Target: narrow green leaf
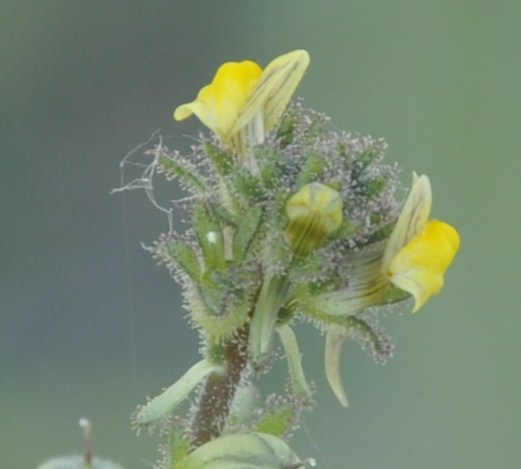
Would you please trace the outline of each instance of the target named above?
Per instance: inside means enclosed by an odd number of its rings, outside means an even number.
[[[180,181],[196,191],[206,192],[206,186],[202,179],[198,177],[192,168],[188,168],[178,161],[177,161],[163,153],[159,157],[159,163],[162,168],[169,177],[177,177]]]
[[[316,180],[317,176],[323,172],[325,166],[325,162],[322,156],[318,154],[310,154],[307,158],[305,163],[298,177],[296,187],[300,187]]]
[[[289,281],[287,277],[279,275],[275,275],[265,278],[259,294],[253,315],[250,325],[249,350],[251,361],[254,367],[259,367],[266,362],[271,353],[274,333],[279,311],[283,305],[287,295],[289,287]]]
[[[262,210],[257,204],[247,211],[244,217],[239,224],[234,237],[233,246],[233,256],[236,263],[240,264],[244,259],[251,242],[260,224],[262,217]]]
[[[175,383],[166,389],[166,390],[138,410],[135,419],[135,423],[139,425],[147,425],[162,419],[166,417],[178,407],[188,396],[195,387],[209,374],[213,372],[222,372],[222,367],[208,362],[207,360],[202,360],[194,365]]]
[[[199,243],[203,252],[204,261],[208,269],[213,270],[224,270],[226,267],[224,243],[221,227],[219,223],[208,208],[201,204],[193,206],[192,219]]]
[[[204,146],[205,153],[213,163],[218,173],[223,176],[229,174],[233,171],[234,167],[233,161],[231,156],[210,143],[206,142]]]
[[[348,399],[342,380],[340,373],[340,361],[342,348],[347,336],[346,330],[330,328],[326,333],[325,352],[325,371],[328,382],[333,392],[343,407],[348,407]]]
[[[167,250],[169,257],[177,264],[195,281],[200,281],[202,275],[201,268],[198,257],[191,248],[181,241],[169,241]]]
[[[288,364],[289,374],[292,388],[295,395],[298,399],[302,399],[306,402],[310,402],[312,394],[305,377],[301,362],[301,356],[295,334],[289,325],[285,324],[277,327],[277,332],[282,343]]]

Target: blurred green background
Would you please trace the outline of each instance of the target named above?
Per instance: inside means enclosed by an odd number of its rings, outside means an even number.
[[[310,106],[328,113],[337,127],[385,137],[389,143],[388,160],[400,162],[404,184],[409,184],[412,169],[430,175],[434,190],[434,215],[459,227],[463,248],[447,276],[444,291],[417,315],[390,316],[385,320],[396,341],[395,357],[384,367],[377,366],[353,344],[344,349],[344,377],[352,405],[344,411],[324,383],[322,367],[322,338],[309,327],[300,327],[305,367],[318,386],[317,406],[293,441],[301,456],[315,456],[324,469],[423,468],[518,468],[521,457],[520,432],[521,412],[519,279],[521,90],[521,1],[458,1],[215,1],[50,0],[26,2],[0,1],[0,136],[1,140],[0,265],[0,468],[33,468],[47,457],[80,450],[79,416],[93,419],[96,452],[125,464],[129,469],[152,467],[157,440],[143,434],[137,439],[129,428],[129,416],[135,405],[174,381],[197,358],[197,334],[185,324],[178,289],[163,268],[157,268],[138,242],[150,243],[167,229],[166,219],[138,191],[110,196],[109,191],[119,184],[119,160],[159,127],[182,150],[189,151],[190,137],[203,127],[194,119],[177,125],[170,116],[175,105],[192,99],[223,61],[251,58],[263,65],[278,54],[300,47],[309,50],[313,61],[298,92]],[[176,193],[165,187],[163,202]]]

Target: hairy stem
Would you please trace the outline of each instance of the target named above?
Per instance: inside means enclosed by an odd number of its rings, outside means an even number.
[[[225,348],[226,371],[222,373],[213,373],[209,375],[202,391],[195,415],[192,424],[193,444],[197,447],[220,435],[230,411],[230,407],[248,359],[248,345],[249,327],[246,323],[228,341]]]

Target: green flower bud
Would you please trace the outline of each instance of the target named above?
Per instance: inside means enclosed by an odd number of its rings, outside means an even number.
[[[313,182],[304,186],[296,193],[290,197],[286,204],[286,211],[289,221],[285,232],[295,251],[299,255],[306,255],[322,244],[325,238],[337,230],[342,223],[342,202],[339,192],[321,183]]]

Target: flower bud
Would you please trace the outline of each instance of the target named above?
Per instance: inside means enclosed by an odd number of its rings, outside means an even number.
[[[338,229],[342,223],[342,202],[339,192],[321,183],[314,182],[305,185],[297,192],[290,197],[286,204],[286,211],[289,221],[286,227],[285,232],[297,255],[307,255],[314,249],[320,246],[327,237]]]

